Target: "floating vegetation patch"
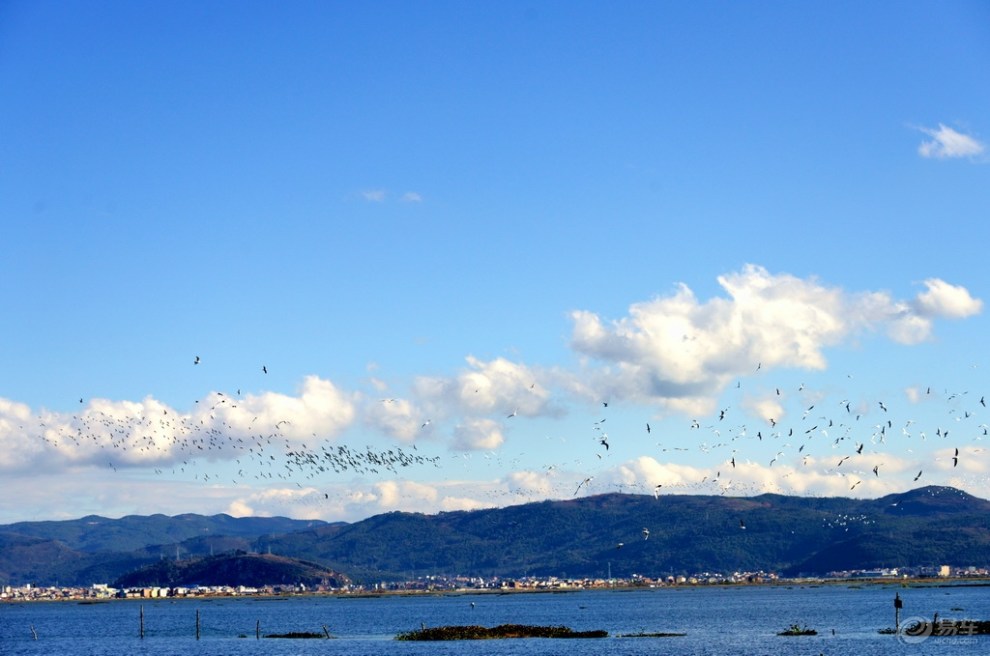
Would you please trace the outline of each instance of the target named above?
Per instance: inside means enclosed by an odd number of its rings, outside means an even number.
[[[465,626],[444,626],[429,628],[398,634],[395,639],[406,641],[476,640],[486,639],[527,638],[535,637],[544,638],[603,638],[608,636],[608,632],[603,630],[587,631],[579,632],[563,626],[539,626],[508,624],[504,624],[491,628],[471,625]]]
[[[817,631],[807,627],[802,627],[797,624],[793,624],[785,630],[778,633],[777,636],[812,636],[817,635]]]
[[[297,639],[321,639],[326,637],[324,634],[307,632],[288,632],[290,633],[276,634],[267,634],[263,636],[266,638]]]

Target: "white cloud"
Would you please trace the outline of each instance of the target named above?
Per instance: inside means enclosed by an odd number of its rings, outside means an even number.
[[[760,266],[748,265],[738,272],[717,278],[728,296],[700,302],[686,285],[680,284],[673,294],[630,306],[629,316],[606,324],[598,315],[588,311],[573,311],[572,348],[605,364],[598,384],[629,398],[696,409],[711,408],[711,398],[739,376],[751,374],[759,368],[787,367],[819,370],[826,368],[825,348],[837,345],[863,331],[881,329],[896,341],[910,345],[930,337],[933,318],[968,316],[981,310],[981,301],[972,299],[966,290],[937,280],[926,281],[927,290],[913,302],[895,301],[886,292],[851,293],[787,274],[773,275]]]
[[[424,201],[420,193],[410,191],[403,194],[400,199],[402,202],[413,203],[418,203]]]
[[[915,304],[918,314],[927,317],[964,318],[981,313],[982,308],[982,300],[974,299],[964,287],[951,285],[939,279],[928,279],[923,282],[928,291],[918,294]]]
[[[776,393],[771,393],[774,394],[758,398],[748,398],[744,399],[744,405],[752,415],[759,417],[768,423],[775,422],[779,422],[785,417],[785,410]]]
[[[407,400],[398,398],[387,398],[378,401],[373,405],[366,407],[364,417],[366,423],[388,435],[405,442],[412,442],[420,431],[425,420],[420,410]]]
[[[971,136],[963,134],[940,123],[937,129],[919,127],[918,130],[932,138],[924,141],[918,147],[919,155],[926,158],[944,159],[949,158],[972,157],[982,154],[985,150],[985,145]]]
[[[354,421],[355,409],[352,400],[328,381],[311,376],[303,380],[298,397],[269,393],[236,397],[215,392],[202,399],[191,413],[182,413],[151,397],[138,401],[118,401],[94,398],[74,414],[45,411],[34,413],[27,406],[0,399],[0,470],[12,470],[43,465],[48,469],[85,464],[114,468],[143,466],[163,468],[179,461],[203,458],[230,460],[243,456],[248,444],[261,439],[279,438],[283,442],[319,441],[334,438]]]
[[[361,192],[361,195],[366,201],[380,203],[385,201],[386,197],[386,191],[382,189],[375,189],[371,190],[366,190]]]
[[[542,374],[524,365],[502,358],[486,361],[468,355],[466,359],[469,369],[452,378],[430,377],[419,377],[414,382],[414,394],[441,415],[458,414],[462,413],[473,416],[496,414],[506,419],[517,416],[559,415],[559,410],[552,405],[550,392],[541,382]]]
[[[502,430],[502,425],[493,420],[482,418],[480,419],[469,419],[455,428],[454,435],[455,440],[453,447],[460,450],[494,450],[503,444],[505,439]]]
[[[209,411],[213,420],[221,419],[224,428],[240,434],[252,434],[275,427],[281,437],[297,440],[311,439],[314,434],[321,439],[332,438],[352,423],[356,414],[353,400],[331,382],[315,376],[307,376],[301,385],[298,396],[290,396],[272,392],[249,396],[214,405]],[[207,412],[203,407],[201,413]]]

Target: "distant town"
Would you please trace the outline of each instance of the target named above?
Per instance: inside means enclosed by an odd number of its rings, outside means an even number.
[[[656,578],[634,575],[628,578],[575,578],[543,577],[501,578],[430,576],[399,582],[382,582],[369,585],[351,584],[338,587],[319,585],[214,586],[114,588],[107,584],[94,584],[87,587],[33,586],[3,586],[0,590],[0,602],[49,601],[70,601],[93,602],[120,599],[198,598],[211,597],[276,596],[315,594],[360,596],[369,595],[433,593],[490,593],[571,591],[607,589],[653,588],[683,586],[785,584],[814,582],[873,581],[973,581],[990,579],[990,567],[953,567],[945,565],[936,567],[913,567],[836,571],[820,577],[786,578],[772,572],[737,572],[730,574],[704,572],[689,576],[669,576]]]

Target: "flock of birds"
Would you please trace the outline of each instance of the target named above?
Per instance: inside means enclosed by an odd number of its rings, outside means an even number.
[[[732,404],[721,408],[709,418],[697,419],[654,445],[658,457],[670,459],[674,453],[696,450],[714,465],[696,480],[681,476],[675,480],[619,483],[605,473],[588,470],[605,467],[605,460],[634,447],[640,455],[646,443],[652,450],[658,434],[667,431],[645,421],[640,436],[631,435],[626,423],[621,440],[608,435],[609,401],[601,401],[601,418],[593,422],[594,455],[569,448],[560,450],[576,459],[547,463],[541,470],[548,480],[567,470],[552,496],[564,497],[612,491],[651,493],[656,497],[675,489],[738,495],[783,490],[767,488],[767,480],[752,476],[755,468],[788,468],[774,479],[782,483],[802,468],[839,478],[851,493],[867,480],[879,481],[885,472],[884,454],[893,440],[922,442],[938,440],[934,465],[950,470],[984,450],[978,443],[988,434],[988,425],[978,419],[987,406],[985,397],[966,392],[936,393],[930,388],[919,391],[920,401],[939,400],[945,406],[944,423],[922,428],[916,420],[896,420],[887,401],[855,402],[849,399],[831,400],[801,385],[791,406],[803,400],[798,413],[754,420],[751,412],[738,411]],[[414,466],[442,467],[440,456],[422,455],[417,447],[355,448],[312,435],[312,441],[301,442],[291,429],[292,417],[277,420],[272,426],[229,424],[223,411],[236,408],[241,392],[232,395],[215,392],[205,399],[210,413],[180,414],[161,405],[159,413],[148,408],[125,418],[92,407],[53,429],[40,422],[39,438],[53,446],[70,444],[104,454],[108,468],[156,463],[155,474],[190,475],[205,482],[242,484],[252,480],[318,485],[330,475],[343,473],[393,475]],[[763,392],[782,403],[795,391],[771,386]],[[912,481],[923,481],[927,467],[920,467]],[[219,461],[232,461],[236,467],[209,467]],[[491,451],[483,456],[500,462],[503,454]],[[610,481],[606,490],[594,483],[599,476]],[[774,454],[762,462],[753,459],[760,453]],[[528,494],[504,488],[495,494]],[[432,428],[429,418],[420,425],[422,431]],[[518,421],[515,409],[503,419]],[[643,528],[642,537],[649,540],[649,528]],[[201,365],[202,359],[196,355],[192,365]],[[451,457],[470,458],[470,453]]]
[[[41,441],[56,449],[69,445],[77,448],[81,460],[103,458],[109,470],[153,463],[156,475],[190,476],[203,482],[242,484],[253,480],[290,482],[301,488],[301,481],[319,481],[320,477],[329,473],[396,474],[403,468],[426,465],[439,466],[440,457],[420,454],[415,444],[409,451],[398,446],[376,450],[370,446],[359,448],[332,444],[313,433],[311,447],[289,434],[292,418],[280,419],[270,426],[261,426],[257,416],[251,420],[249,430],[229,422],[227,413],[237,408],[241,393],[239,388],[234,396],[214,391],[207,398],[202,412],[191,414],[176,413],[163,405],[144,406],[123,416],[118,412],[94,408],[72,415],[70,423],[39,421],[36,429]],[[236,467],[225,470],[215,464],[232,460]],[[192,365],[200,365],[202,359],[196,355]],[[268,374],[267,365],[261,365],[262,374]]]

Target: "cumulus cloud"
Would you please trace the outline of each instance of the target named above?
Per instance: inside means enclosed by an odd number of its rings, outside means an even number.
[[[925,158],[934,158],[939,159],[969,157],[980,155],[986,150],[985,145],[973,137],[959,132],[940,123],[937,129],[921,127],[916,129],[932,138],[922,142],[918,148],[919,155]]]
[[[481,418],[467,420],[455,428],[454,435],[455,439],[453,447],[460,450],[493,450],[502,445],[504,441],[501,424],[491,419]]]
[[[551,392],[541,382],[542,374],[524,365],[501,358],[485,361],[469,355],[466,359],[469,368],[453,378],[419,377],[414,382],[414,391],[417,396],[436,408],[439,413],[462,413],[472,416],[478,416],[494,413],[506,417],[552,415],[560,412],[551,403]]]
[[[785,415],[785,410],[779,399],[780,397],[774,394],[773,396],[766,396],[758,398],[748,398],[744,399],[743,405],[751,414],[760,418],[769,423],[773,423],[781,421]]]
[[[214,404],[210,411],[213,418],[222,417],[225,428],[241,434],[250,434],[258,431],[259,427],[277,427],[280,436],[297,440],[311,439],[313,434],[322,439],[334,437],[353,422],[356,412],[352,398],[340,390],[331,382],[315,376],[306,376],[296,397],[272,392],[255,395],[248,395],[235,401]]]
[[[974,299],[964,287],[951,285],[939,279],[929,279],[924,281],[927,290],[917,295],[914,305],[918,314],[925,317],[966,318],[980,313],[982,309],[982,300]]]
[[[113,468],[142,466],[161,467],[192,458],[231,459],[240,456],[252,440],[280,438],[281,443],[332,439],[353,422],[356,413],[352,399],[328,381],[310,375],[301,386],[297,397],[270,392],[237,398],[216,391],[202,399],[191,412],[183,413],[151,397],[138,401],[122,401],[94,398],[74,413],[58,413],[45,410],[35,412],[25,405],[0,398],[0,471],[43,465],[50,467],[90,464]]]
[[[407,203],[417,203],[422,202],[423,199],[421,194],[414,192],[410,191],[403,194],[400,200]]]
[[[741,271],[717,278],[727,295],[701,302],[687,286],[681,283],[671,295],[631,305],[628,316],[608,323],[591,311],[573,311],[572,348],[604,364],[598,386],[605,385],[627,397],[695,410],[711,408],[711,397],[736,378],[762,368],[783,367],[819,370],[826,368],[825,350],[864,331],[882,330],[895,341],[911,345],[930,337],[934,318],[959,318],[979,312],[982,305],[965,290],[934,279],[925,282],[927,290],[912,301],[897,301],[885,292],[851,293],[821,284],[813,278],[803,279],[787,274],[772,274],[762,267],[747,264]]]
[[[388,435],[405,442],[412,442],[421,430],[425,421],[422,412],[408,400],[397,398],[387,398],[379,401],[365,409],[364,417],[366,424]]]

